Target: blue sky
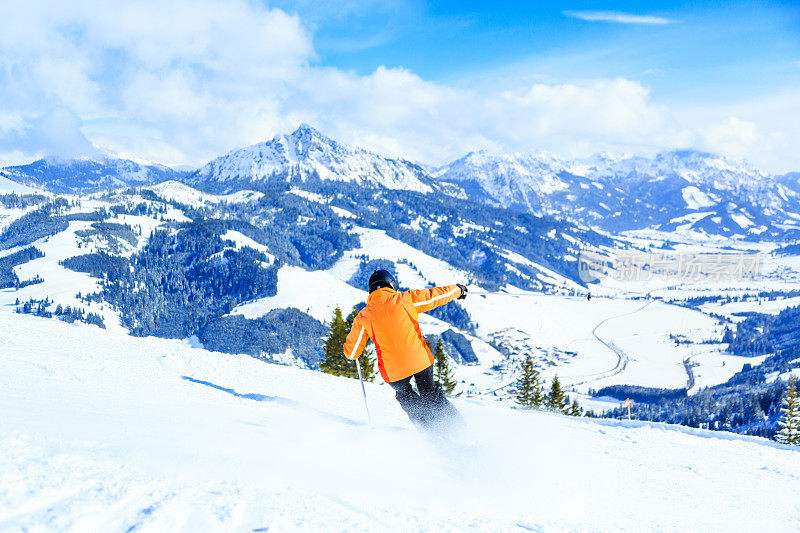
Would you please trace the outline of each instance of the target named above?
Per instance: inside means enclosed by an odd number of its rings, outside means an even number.
[[[666,101],[735,99],[763,94],[765,90],[798,86],[800,79],[800,2],[490,2],[468,1],[429,2],[402,0],[383,2],[354,2],[343,9],[319,7],[317,2],[280,1],[276,5],[300,14],[315,27],[314,43],[320,63],[367,74],[380,66],[403,67],[439,83],[468,86],[494,83],[503,86],[539,81],[565,82],[589,78],[621,77],[644,80],[653,88],[654,96]],[[579,18],[597,12],[611,15],[623,13],[666,20],[662,23],[627,23]]]
[[[333,138],[382,153],[434,165],[445,163],[472,150],[546,152],[571,159],[601,152],[648,155],[668,149],[695,148],[747,160],[771,172],[800,169],[800,7],[787,2],[425,2],[414,0],[274,0],[86,0],[77,4],[52,0],[0,4],[0,167],[47,155],[70,157],[107,153],[176,165],[198,166],[234,148],[263,141],[308,122]]]

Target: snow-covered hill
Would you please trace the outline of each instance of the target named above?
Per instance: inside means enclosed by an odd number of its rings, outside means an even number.
[[[71,321],[77,317],[60,313],[66,309],[91,315],[106,328],[140,335],[199,336],[220,316],[242,316],[252,322],[236,323],[225,331],[262,327],[256,322],[275,310],[299,309],[308,321],[291,326],[321,328],[337,305],[347,311],[366,298],[362,271],[376,264],[391,265],[407,287],[417,287],[461,281],[485,290],[484,282],[504,281],[510,289],[547,287],[558,292],[583,291],[583,286],[541,262],[541,250],[551,250],[552,263],[579,250],[568,225],[536,227],[537,221],[515,215],[509,219],[468,212],[448,202],[447,210],[418,202],[411,207],[423,209],[411,220],[407,211],[399,213],[400,220],[412,223],[399,231],[383,217],[377,221],[387,229],[376,229],[372,205],[346,204],[352,211],[332,205],[336,199],[296,188],[275,193],[242,190],[225,196],[206,193],[176,181],[91,194],[4,198],[9,207],[0,206],[0,303],[10,310],[42,314]],[[300,342],[292,329],[280,343],[252,344],[262,332],[242,330],[237,346],[214,343],[215,349],[251,354],[255,356],[315,368],[320,352],[319,337]],[[426,334],[438,335],[452,329],[459,335],[469,335],[471,317],[460,307],[444,322],[431,317]],[[449,352],[460,362],[476,362],[474,353],[486,355],[480,368],[488,368],[497,355],[484,341],[469,336],[467,353]],[[150,248],[153,232],[171,241],[161,251]],[[271,276],[274,270],[274,282],[262,279],[258,294],[246,292],[259,276]],[[502,383],[469,380],[475,390]],[[446,225],[454,225],[449,242],[439,236]],[[186,325],[174,324],[188,313],[191,317]],[[144,282],[150,286],[145,292],[133,289]],[[126,278],[121,284],[107,282],[122,275]],[[376,194],[372,201],[392,205]],[[240,261],[236,269],[227,270],[231,261]],[[212,329],[208,336],[219,336],[220,330]],[[181,290],[171,290],[165,279]],[[540,235],[533,241],[524,235]]]
[[[328,138],[313,128],[304,124],[291,134],[275,136],[272,140],[234,151],[207,164],[189,178],[189,183],[211,185],[226,188],[234,187],[237,182],[265,182],[276,179],[284,181],[315,179],[353,183],[368,187],[377,187],[424,192],[431,192],[430,179],[421,167],[404,160],[388,159],[363,149],[345,145]]]
[[[433,438],[413,430],[386,385],[366,384],[374,426],[367,425],[358,381],[263,363],[248,357],[206,352],[176,340],[136,339],[111,331],[1,312],[0,333],[0,528],[4,531],[399,531],[662,531],[666,530],[789,531],[800,529],[799,451],[761,439],[657,424],[579,419],[544,413],[526,413],[467,400],[454,400],[468,422],[464,433]]]
[[[186,173],[161,165],[143,165],[130,160],[111,157],[103,157],[95,159],[88,158],[65,160],[54,158],[41,159],[26,165],[6,167],[0,171],[0,176],[21,184],[58,193],[78,192],[160,182],[165,180],[182,178]]]
[[[229,203],[233,204],[253,202],[257,201],[265,195],[256,191],[242,190],[226,195],[219,195],[207,194],[175,180],[169,180],[147,187],[143,187],[143,190],[151,191],[157,196],[166,200],[194,207],[201,207],[219,203]]]

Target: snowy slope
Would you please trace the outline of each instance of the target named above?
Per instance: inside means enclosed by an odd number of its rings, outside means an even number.
[[[91,245],[81,251],[77,247],[76,231],[86,230],[90,226],[90,222],[76,221],[71,222],[67,230],[54,236],[37,241],[36,246],[46,255],[14,268],[20,280],[27,280],[39,275],[45,282],[27,286],[15,291],[13,288],[0,289],[0,305],[8,309],[17,301],[40,300],[48,298],[58,305],[76,307],[102,316],[107,327],[111,329],[121,329],[119,316],[107,306],[96,303],[84,303],[75,296],[79,293],[89,294],[100,290],[99,281],[82,272],[76,272],[58,264],[62,259],[97,250],[97,247]],[[133,252],[129,248],[128,253]]]
[[[428,177],[420,167],[407,161],[388,159],[363,149],[344,145],[328,138],[304,123],[291,135],[277,135],[270,141],[233,151],[208,163],[189,178],[189,183],[221,183],[243,181],[265,181],[277,177],[285,178],[298,177],[303,181],[312,177],[327,180],[349,182],[371,187],[381,186],[391,189],[399,189],[423,192],[432,192]]]
[[[441,531],[667,531],[671,530],[786,531],[800,529],[800,452],[762,439],[655,424],[576,419],[542,413],[526,413],[456,399],[469,424],[465,434],[452,440],[429,439],[411,428],[387,386],[366,386],[375,426],[367,427],[357,381],[262,363],[248,357],[210,353],[176,341],[142,338],[1,312],[0,317],[0,389],[0,530],[7,531],[384,531],[388,530]]]
[[[89,253],[108,252],[124,257],[130,257],[145,246],[150,233],[170,221],[183,222],[188,220],[181,211],[169,206],[162,215],[162,220],[147,216],[119,214],[109,216],[104,222],[129,226],[140,235],[133,244],[125,240],[101,235],[86,236],[85,232],[92,229],[92,222],[80,220],[70,221],[64,231],[38,239],[31,244],[45,255],[14,267],[14,271],[21,281],[30,280],[37,277],[42,278],[42,282],[15,289],[11,287],[0,289],[0,306],[7,308],[15,307],[15,301],[42,300],[46,298],[51,301],[51,312],[57,305],[68,306],[101,316],[109,329],[124,330],[118,313],[107,304],[95,301],[89,302],[78,299],[76,294],[86,295],[100,291],[99,279],[82,272],[77,272],[59,264],[65,259]],[[146,202],[141,196],[124,194],[104,196],[104,200],[100,200],[90,195],[80,196],[68,196],[74,205],[63,214],[90,213],[96,210],[104,210],[120,202]],[[14,215],[5,221],[0,207],[0,228],[24,214],[25,210],[7,210]],[[231,240],[240,239],[238,245],[257,246],[242,235],[231,232]],[[7,256],[27,246],[17,246],[6,250],[0,250],[0,257]]]
[[[337,305],[346,313],[358,303],[366,300],[366,293],[338,280],[325,271],[307,271],[301,268],[292,266],[284,266],[278,272],[278,292],[277,296],[258,299],[238,306],[231,313],[240,314],[248,318],[258,318],[275,309],[294,307],[308,314],[321,322],[329,321]]]
[[[6,194],[10,193],[21,194],[26,194],[36,192],[32,188],[22,184],[16,182],[11,180],[4,176],[0,175],[0,194]]]
[[[228,195],[216,195],[203,192],[176,181],[166,181],[159,184],[78,196],[67,196],[70,206],[63,214],[70,216],[100,212],[105,213],[104,223],[130,226],[134,243],[94,230],[95,222],[75,219],[68,222],[67,230],[31,243],[45,256],[14,267],[13,271],[22,282],[41,278],[41,282],[16,289],[12,287],[0,290],[0,304],[17,308],[16,302],[48,300],[50,313],[58,306],[82,309],[101,316],[109,328],[123,328],[119,312],[104,302],[80,300],[77,296],[96,293],[101,290],[100,280],[85,273],[74,271],[59,263],[69,258],[96,252],[105,252],[129,258],[145,246],[152,230],[169,227],[174,231],[179,229],[168,222],[188,222],[182,206],[222,211],[226,204],[239,203],[234,209],[255,209],[241,204],[264,197],[261,192],[241,191]],[[386,234],[383,230],[356,227],[348,229],[359,237],[360,245],[343,253],[342,257],[326,271],[310,271],[287,263],[280,269],[276,296],[240,303],[232,312],[250,318],[260,317],[274,309],[297,308],[322,322],[329,320],[335,306],[348,310],[366,299],[364,291],[346,284],[364,259],[386,259],[396,263],[398,275],[406,287],[423,287],[433,284],[468,283],[473,274],[450,265]],[[221,260],[225,249],[237,250],[247,246],[267,255],[265,266],[272,264],[276,257],[272,248],[238,231],[227,230],[219,236],[229,243],[213,256]],[[509,264],[523,264],[531,267],[555,286],[575,285],[572,282],[516,254],[497,248],[498,253],[509,258]],[[473,347],[487,366],[497,358],[497,352],[480,340],[470,337]],[[440,334],[452,326],[427,316],[423,321],[426,334]],[[115,214],[118,206],[139,206],[145,204],[153,209],[149,215]],[[10,209],[0,212],[0,228],[23,215],[25,210]],[[324,203],[324,196],[293,188],[286,193]],[[468,380],[478,389],[499,386],[496,381],[481,378]],[[151,194],[183,205],[177,206],[158,202]],[[0,251],[0,258],[18,251],[22,246]],[[469,378],[472,371],[467,371],[464,379]]]
[[[365,259],[369,260],[382,259],[394,262],[398,268],[396,274],[404,286],[411,287],[424,287],[430,284],[451,284],[466,281],[469,277],[468,273],[455,268],[443,261],[432,257],[402,242],[387,235],[385,231],[365,228],[353,227],[351,231],[358,236],[361,246],[345,252],[342,257],[329,271],[333,276],[342,281],[348,281],[357,270],[361,261]]]
[[[258,200],[264,196],[262,192],[243,190],[227,195],[213,195],[199,191],[180,182],[173,180],[168,180],[149,187],[143,187],[143,189],[152,191],[157,195],[165,200],[172,201],[196,207],[198,206],[223,202],[234,203],[244,203]]]

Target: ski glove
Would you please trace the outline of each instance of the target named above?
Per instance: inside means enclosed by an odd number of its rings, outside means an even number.
[[[461,290],[461,295],[456,299],[465,299],[468,291],[466,286],[461,284],[457,284],[457,285]]]

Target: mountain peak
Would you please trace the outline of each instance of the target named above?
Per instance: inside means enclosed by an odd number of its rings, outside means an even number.
[[[319,134],[320,132],[315,128],[307,123],[303,122],[297,128],[293,134],[308,132],[313,133]]]
[[[306,123],[301,123],[295,131],[290,134],[290,137],[297,139],[308,138],[316,139],[328,142],[333,142],[330,138],[320,132],[320,131]]]
[[[296,179],[320,179],[324,181],[354,182],[372,187],[430,192],[432,187],[426,182],[429,178],[417,165],[401,159],[388,159],[363,149],[338,143],[304,122],[292,134],[278,134],[270,141],[236,150],[209,163],[195,173],[193,182],[215,182],[258,181]]]

